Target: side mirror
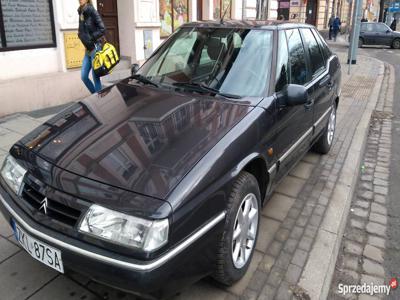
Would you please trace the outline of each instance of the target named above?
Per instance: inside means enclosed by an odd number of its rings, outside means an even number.
[[[294,106],[298,105],[305,104],[308,102],[308,94],[307,90],[304,86],[295,84],[290,84],[286,86],[286,88],[281,91],[278,96],[278,101],[280,105],[287,106]]]
[[[138,71],[140,67],[138,67],[140,66],[136,63],[132,65],[131,70],[131,75],[135,75]]]

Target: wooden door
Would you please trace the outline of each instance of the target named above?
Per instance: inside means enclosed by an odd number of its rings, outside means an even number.
[[[306,23],[313,25],[316,25],[317,13],[317,0],[309,0],[307,1],[306,10]]]
[[[98,11],[100,14],[106,27],[106,36],[107,40],[115,46],[119,53],[119,36],[118,21],[117,0],[98,0],[97,3]]]

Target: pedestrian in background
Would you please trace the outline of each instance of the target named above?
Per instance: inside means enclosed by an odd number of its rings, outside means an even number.
[[[390,27],[393,31],[396,31],[397,23],[396,19],[394,19],[391,24]]]
[[[329,34],[329,40],[332,40],[333,24],[333,23],[335,19],[334,15],[332,14],[328,22]]]
[[[332,27],[333,33],[333,37],[335,42],[336,42],[337,36],[340,30],[341,22],[340,18],[338,16],[334,19]]]
[[[105,39],[105,27],[102,18],[94,7],[91,0],[79,0],[80,5],[78,9],[79,19],[79,23],[78,36],[85,48],[85,53],[82,64],[81,75],[82,80],[85,85],[92,94],[101,90],[102,87],[100,78],[95,75],[94,70],[92,73],[93,83],[89,78],[89,74],[92,67],[92,62],[97,51],[101,50]]]

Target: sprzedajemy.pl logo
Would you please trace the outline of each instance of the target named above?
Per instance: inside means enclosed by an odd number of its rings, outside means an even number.
[[[392,278],[389,283],[388,285],[378,285],[371,282],[370,284],[365,283],[357,285],[353,285],[339,284],[338,287],[338,293],[343,295],[352,294],[367,294],[372,296],[378,294],[384,294],[389,295],[389,294],[392,289],[396,289],[398,285],[398,282],[396,278]]]

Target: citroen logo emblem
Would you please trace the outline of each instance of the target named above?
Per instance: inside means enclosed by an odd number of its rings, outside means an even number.
[[[44,209],[43,210],[46,215],[47,213],[48,200],[46,196],[42,201],[39,210],[40,210]]]

